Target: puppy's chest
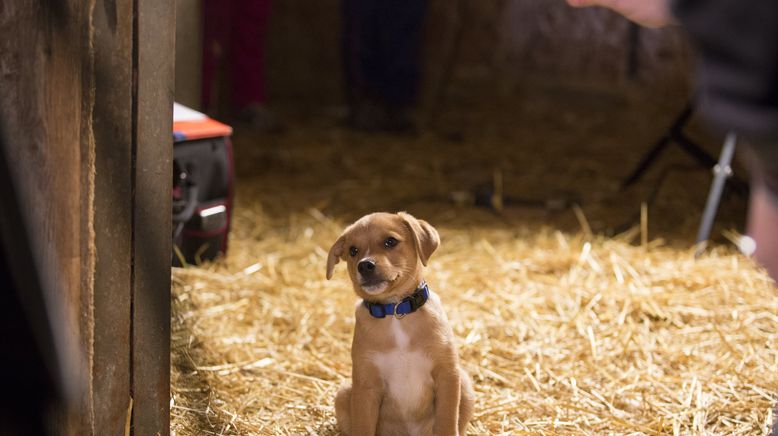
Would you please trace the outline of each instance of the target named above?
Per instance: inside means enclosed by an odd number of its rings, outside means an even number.
[[[423,402],[432,400],[431,391],[433,382],[432,375],[433,363],[431,358],[418,347],[411,347],[411,338],[409,333],[403,329],[402,320],[392,319],[389,333],[393,338],[394,346],[389,349],[375,352],[372,357],[373,362],[379,370],[387,393],[403,409],[410,412],[419,408]]]

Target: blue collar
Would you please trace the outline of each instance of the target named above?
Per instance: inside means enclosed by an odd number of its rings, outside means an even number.
[[[373,317],[378,318],[382,318],[393,315],[399,319],[410,313],[414,312],[423,306],[427,301],[429,297],[429,291],[427,283],[423,281],[419,288],[416,289],[412,295],[403,299],[400,303],[394,304],[390,303],[388,304],[372,303],[365,300],[363,303]]]

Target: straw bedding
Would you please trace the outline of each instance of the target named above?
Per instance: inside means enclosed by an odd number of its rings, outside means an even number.
[[[469,434],[761,434],[769,427],[778,389],[778,304],[772,282],[746,258],[725,247],[717,247],[696,261],[690,249],[671,247],[656,239],[642,245],[639,229],[609,239],[584,232],[559,231],[555,219],[528,221],[455,206],[408,203],[408,210],[437,226],[443,245],[433,256],[425,277],[443,301],[457,337],[462,364],[472,376],[477,394],[476,413]],[[332,401],[339,384],[350,377],[350,347],[355,299],[342,264],[331,281],[324,280],[326,252],[345,224],[371,210],[405,208],[401,198],[425,189],[440,190],[440,171],[409,167],[391,172],[387,162],[408,152],[407,145],[374,144],[362,151],[322,126],[319,136],[307,134],[305,145],[294,132],[282,140],[287,146],[268,154],[247,148],[242,151],[258,170],[253,176],[244,168],[239,187],[229,256],[216,262],[173,271],[171,426],[173,434],[337,434]],[[386,156],[368,169],[357,164],[377,149]],[[385,188],[398,185],[399,194]],[[563,221],[575,216],[568,210]],[[264,158],[273,164],[261,167]],[[463,158],[455,153],[445,159]]]

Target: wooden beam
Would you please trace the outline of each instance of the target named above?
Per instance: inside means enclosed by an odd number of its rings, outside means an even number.
[[[72,407],[80,413],[72,415],[56,409],[46,420],[46,427],[56,429],[57,434],[72,435],[91,434],[93,426],[91,379],[88,367],[91,356],[93,283],[90,272],[94,259],[90,209],[92,196],[90,174],[93,169],[90,158],[94,143],[91,136],[92,92],[92,61],[90,49],[89,2],[74,0],[51,1],[41,0],[31,1],[4,1],[0,7],[0,117],[3,123],[11,176],[18,187],[20,213],[30,231],[30,247],[44,292],[45,312],[54,327],[52,331],[59,358],[56,367],[63,385],[71,385]]]
[[[40,273],[46,312],[55,327],[52,331],[57,346],[59,378],[69,389],[75,414],[54,410],[44,425],[60,435],[123,435],[129,405],[133,399],[132,433],[140,435],[167,435],[169,431],[169,356],[172,151],[172,118],[175,3],[152,0],[33,0],[8,0],[0,8],[0,115],[8,143],[5,151],[11,168],[10,175],[19,187],[19,213],[32,231],[31,250]]]
[[[93,9],[95,98],[93,117],[93,128],[95,143],[94,170],[94,241],[96,253],[94,272],[94,338],[93,363],[94,435],[123,435],[130,401],[131,361],[130,357],[131,343],[132,216],[133,144],[132,116],[133,42],[133,0],[107,0],[96,2]]]
[[[133,261],[132,388],[134,403],[132,424],[134,435],[167,435],[169,431],[170,301],[172,155],[172,112],[174,81],[175,37],[175,3],[155,0],[135,0],[136,32],[135,53],[136,93],[135,98],[135,179],[133,221]]]

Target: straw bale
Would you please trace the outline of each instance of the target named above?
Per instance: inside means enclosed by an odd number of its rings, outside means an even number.
[[[468,229],[440,227],[443,242],[425,276],[443,300],[458,339],[462,362],[473,378],[477,395],[477,411],[469,432],[473,434],[567,434],[640,433],[751,434],[764,432],[772,419],[771,410],[778,388],[778,306],[773,285],[748,259],[722,247],[695,261],[692,250],[680,251],[656,243],[643,247],[630,244],[628,237],[609,239],[564,234],[548,229],[524,238],[515,230],[476,225]],[[290,215],[287,223],[272,222],[260,209],[237,209],[230,256],[199,268],[173,270],[173,335],[172,428],[175,434],[336,434],[332,399],[340,383],[350,376],[350,347],[355,299],[345,272],[339,269],[331,282],[323,279],[327,250],[345,223],[332,221],[316,209]]]
[[[416,139],[353,134],[314,118],[278,137],[236,137],[238,188],[229,256],[212,263],[173,271],[171,420],[173,433],[181,436],[209,434],[337,434],[332,402],[338,386],[351,375],[350,354],[355,298],[342,264],[331,281],[325,281],[326,253],[345,225],[369,211],[405,209],[438,227],[443,243],[431,259],[426,278],[443,301],[457,337],[462,363],[473,378],[478,400],[469,434],[763,434],[773,419],[771,409],[778,391],[778,301],[773,283],[753,263],[725,246],[716,246],[697,260],[686,235],[693,235],[710,181],[709,171],[681,171],[669,175],[654,201],[647,201],[658,180],[657,169],[690,160],[671,149],[639,185],[621,192],[619,182],[673,115],[671,101],[653,107],[646,98],[621,97],[619,89],[577,89],[542,82],[523,86],[517,101],[490,101],[442,118],[465,139],[449,141],[427,133]],[[448,194],[491,178],[496,168],[501,169],[507,195],[544,199],[572,189],[582,206],[560,211],[507,207],[500,216],[479,208],[455,206],[446,201]],[[721,226],[742,213],[742,200],[727,198],[713,236],[720,240]],[[635,216],[632,230],[611,238],[597,236]]]

